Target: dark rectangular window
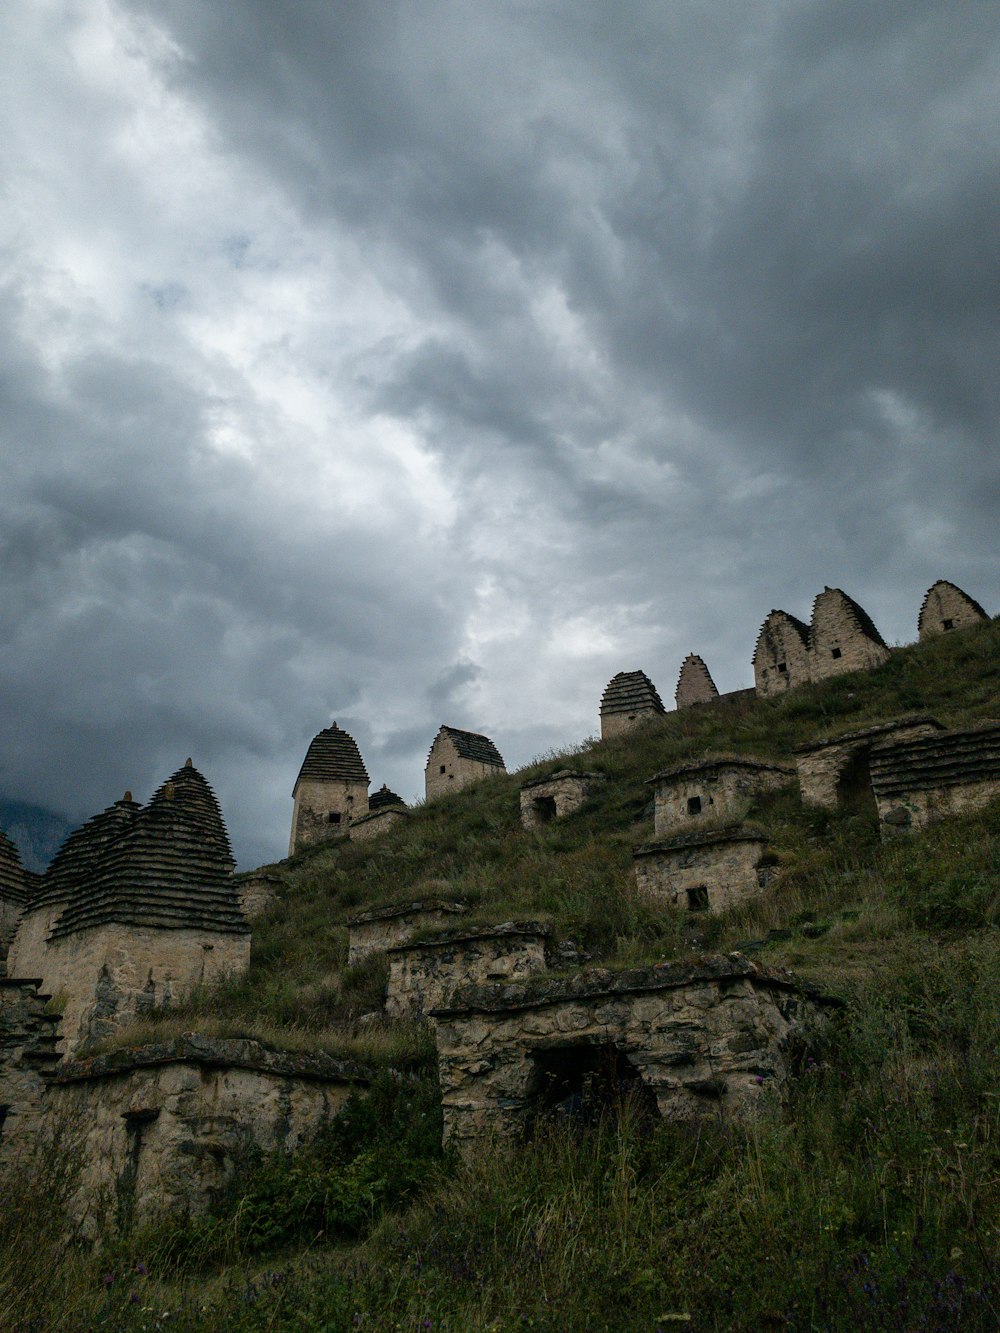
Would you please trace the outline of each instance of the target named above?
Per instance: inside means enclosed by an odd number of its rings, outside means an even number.
[[[954,627],[954,619],[946,619],[942,621],[943,625],[943,629],[946,631],[952,630]]]
[[[776,668],[779,673],[787,673],[787,664],[783,662],[778,663]]]
[[[335,825],[340,824],[341,820],[341,813],[337,812],[330,812],[328,815],[328,823]]]
[[[707,886],[698,886],[687,889],[687,897],[688,909],[692,911],[707,911],[709,906],[708,891]]]
[[[445,774],[446,770],[446,764],[441,764],[439,771],[441,775]]]
[[[702,809],[702,802],[700,796],[695,796],[687,799],[687,811],[689,815],[696,815],[701,813]]]
[[[842,656],[842,650],[838,647],[832,649],[832,659],[840,659]]]

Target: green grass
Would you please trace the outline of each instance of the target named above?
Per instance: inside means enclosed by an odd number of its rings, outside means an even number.
[[[652,836],[650,777],[661,768],[719,751],[786,759],[794,744],[912,712],[932,712],[949,726],[1000,715],[1000,624],[993,623],[897,651],[883,668],[800,689],[780,699],[685,710],[608,743],[597,742],[421,807],[376,842],[314,848],[283,864],[280,898],[255,926],[250,971],[122,1033],[116,1040],[136,1043],[195,1029],[334,1053],[409,1072],[414,1101],[378,1102],[344,1135],[294,1159],[262,1161],[239,1197],[183,1239],[176,1230],[114,1239],[97,1258],[74,1251],[55,1224],[63,1174],[51,1167],[44,1210],[26,1180],[0,1206],[0,1325],[16,1328],[403,1329],[981,1330],[1000,1324],[1000,803],[884,846],[863,816],[805,809],[792,789],[760,798],[748,816],[767,831],[779,865],[772,888],[717,918],[655,910],[633,894],[632,849]],[[385,964],[346,968],[346,920],[362,907],[423,896],[465,898],[475,923],[539,917],[613,967],[747,946],[765,964],[790,968],[845,997],[845,1018],[828,1047],[803,1067],[785,1112],[758,1126],[641,1124],[627,1113],[588,1134],[550,1134],[517,1152],[488,1151],[467,1167],[436,1157],[431,1135],[403,1166],[389,1166],[389,1147],[435,1115],[428,1034],[417,1027],[359,1021],[380,1003]],[[568,764],[608,775],[592,802],[569,818],[528,833],[519,826],[518,787]]]

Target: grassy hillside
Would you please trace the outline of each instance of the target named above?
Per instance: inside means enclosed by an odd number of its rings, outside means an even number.
[[[897,651],[882,669],[803,688],[775,702],[741,702],[671,714],[630,736],[586,745],[416,810],[405,824],[374,843],[327,845],[281,864],[282,894],[256,928],[248,974],[119,1035],[127,1043],[192,1028],[352,1054],[395,1070],[310,1153],[265,1163],[243,1193],[208,1223],[110,1242],[100,1261],[55,1248],[54,1222],[32,1215],[32,1193],[0,1210],[0,1325],[13,1282],[21,1286],[21,1327],[380,1329],[994,1329],[1000,1325],[1000,997],[1000,805],[886,847],[862,815],[808,811],[790,791],[763,798],[747,814],[768,831],[779,860],[779,878],[761,897],[716,919],[653,911],[633,897],[632,848],[652,837],[651,774],[673,763],[720,751],[786,759],[793,744],[910,712],[931,712],[948,726],[1000,715],[1000,622]],[[431,1040],[420,1027],[356,1022],[378,1006],[384,974],[378,960],[347,969],[345,920],[361,907],[430,893],[467,899],[477,921],[541,916],[597,959],[615,966],[745,946],[842,994],[847,1015],[827,1050],[814,1053],[779,1120],[758,1128],[643,1126],[626,1116],[584,1137],[557,1130],[515,1156],[490,1154],[468,1168],[440,1156]],[[604,789],[583,811],[528,834],[519,827],[518,787],[568,763],[606,773]],[[53,1263],[60,1273],[62,1298],[52,1296]]]

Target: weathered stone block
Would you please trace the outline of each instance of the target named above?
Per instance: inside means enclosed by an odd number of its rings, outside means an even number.
[[[761,831],[745,826],[691,832],[640,847],[634,853],[637,890],[643,896],[660,905],[716,913],[761,891],[770,880],[766,837]]]
[[[738,756],[715,756],[693,763],[676,766],[658,773],[647,783],[654,788],[654,830],[656,838],[663,838],[709,821],[742,819],[755,795],[787,785],[794,781],[795,770],[792,766]]]
[[[561,770],[549,776],[526,784],[520,789],[520,812],[522,825],[526,830],[538,827],[554,819],[562,818],[583,806],[595,789],[606,781],[605,775],[598,773]]]
[[[872,748],[870,760],[872,785],[884,839],[920,829],[949,816],[978,810],[1000,796],[1000,723],[990,722],[969,728],[932,731],[904,739],[895,737]]]
[[[795,748],[794,752],[801,796],[805,803],[828,809],[853,806],[859,807],[870,801],[874,814],[874,802],[871,790],[870,755],[874,745],[933,734],[943,729],[941,723],[929,715],[909,715],[882,724],[820,739]]]
[[[459,985],[524,977],[545,969],[547,946],[552,932],[549,926],[536,922],[510,922],[467,932],[451,931],[420,941],[389,949],[388,956],[390,969],[386,997],[386,1013],[394,1017],[407,1016],[421,1017],[431,1009],[444,1004]]]
[[[372,952],[383,951],[404,944],[416,934],[429,929],[444,928],[455,923],[455,918],[468,910],[464,903],[439,899],[428,898],[412,902],[396,904],[370,909],[355,916],[348,921],[349,939],[348,963],[353,966]]]
[[[349,834],[352,841],[368,840],[380,836],[391,828],[409,819],[409,811],[401,807],[384,807],[367,812],[350,823]]]

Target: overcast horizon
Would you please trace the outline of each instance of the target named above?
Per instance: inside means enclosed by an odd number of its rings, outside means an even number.
[[[0,10],[0,164],[3,510],[1,799],[37,804],[78,823],[130,789],[142,800],[190,755],[217,791],[242,869],[286,854],[295,776],[311,737],[334,719],[357,739],[373,783],[418,798],[428,749],[441,722],[489,734],[511,769],[597,733],[600,692],[618,670],[644,669],[670,708],[682,658],[700,652],[722,692],[750,685],[757,629],[772,606],[805,619],[824,585],[840,586],[869,612],[888,643],[914,641],[921,596],[940,577],[1000,612],[996,541],[1000,472],[997,432],[1000,9],[995,3],[750,0],[735,4],[515,0],[272,4],[271,0],[9,0]]]

